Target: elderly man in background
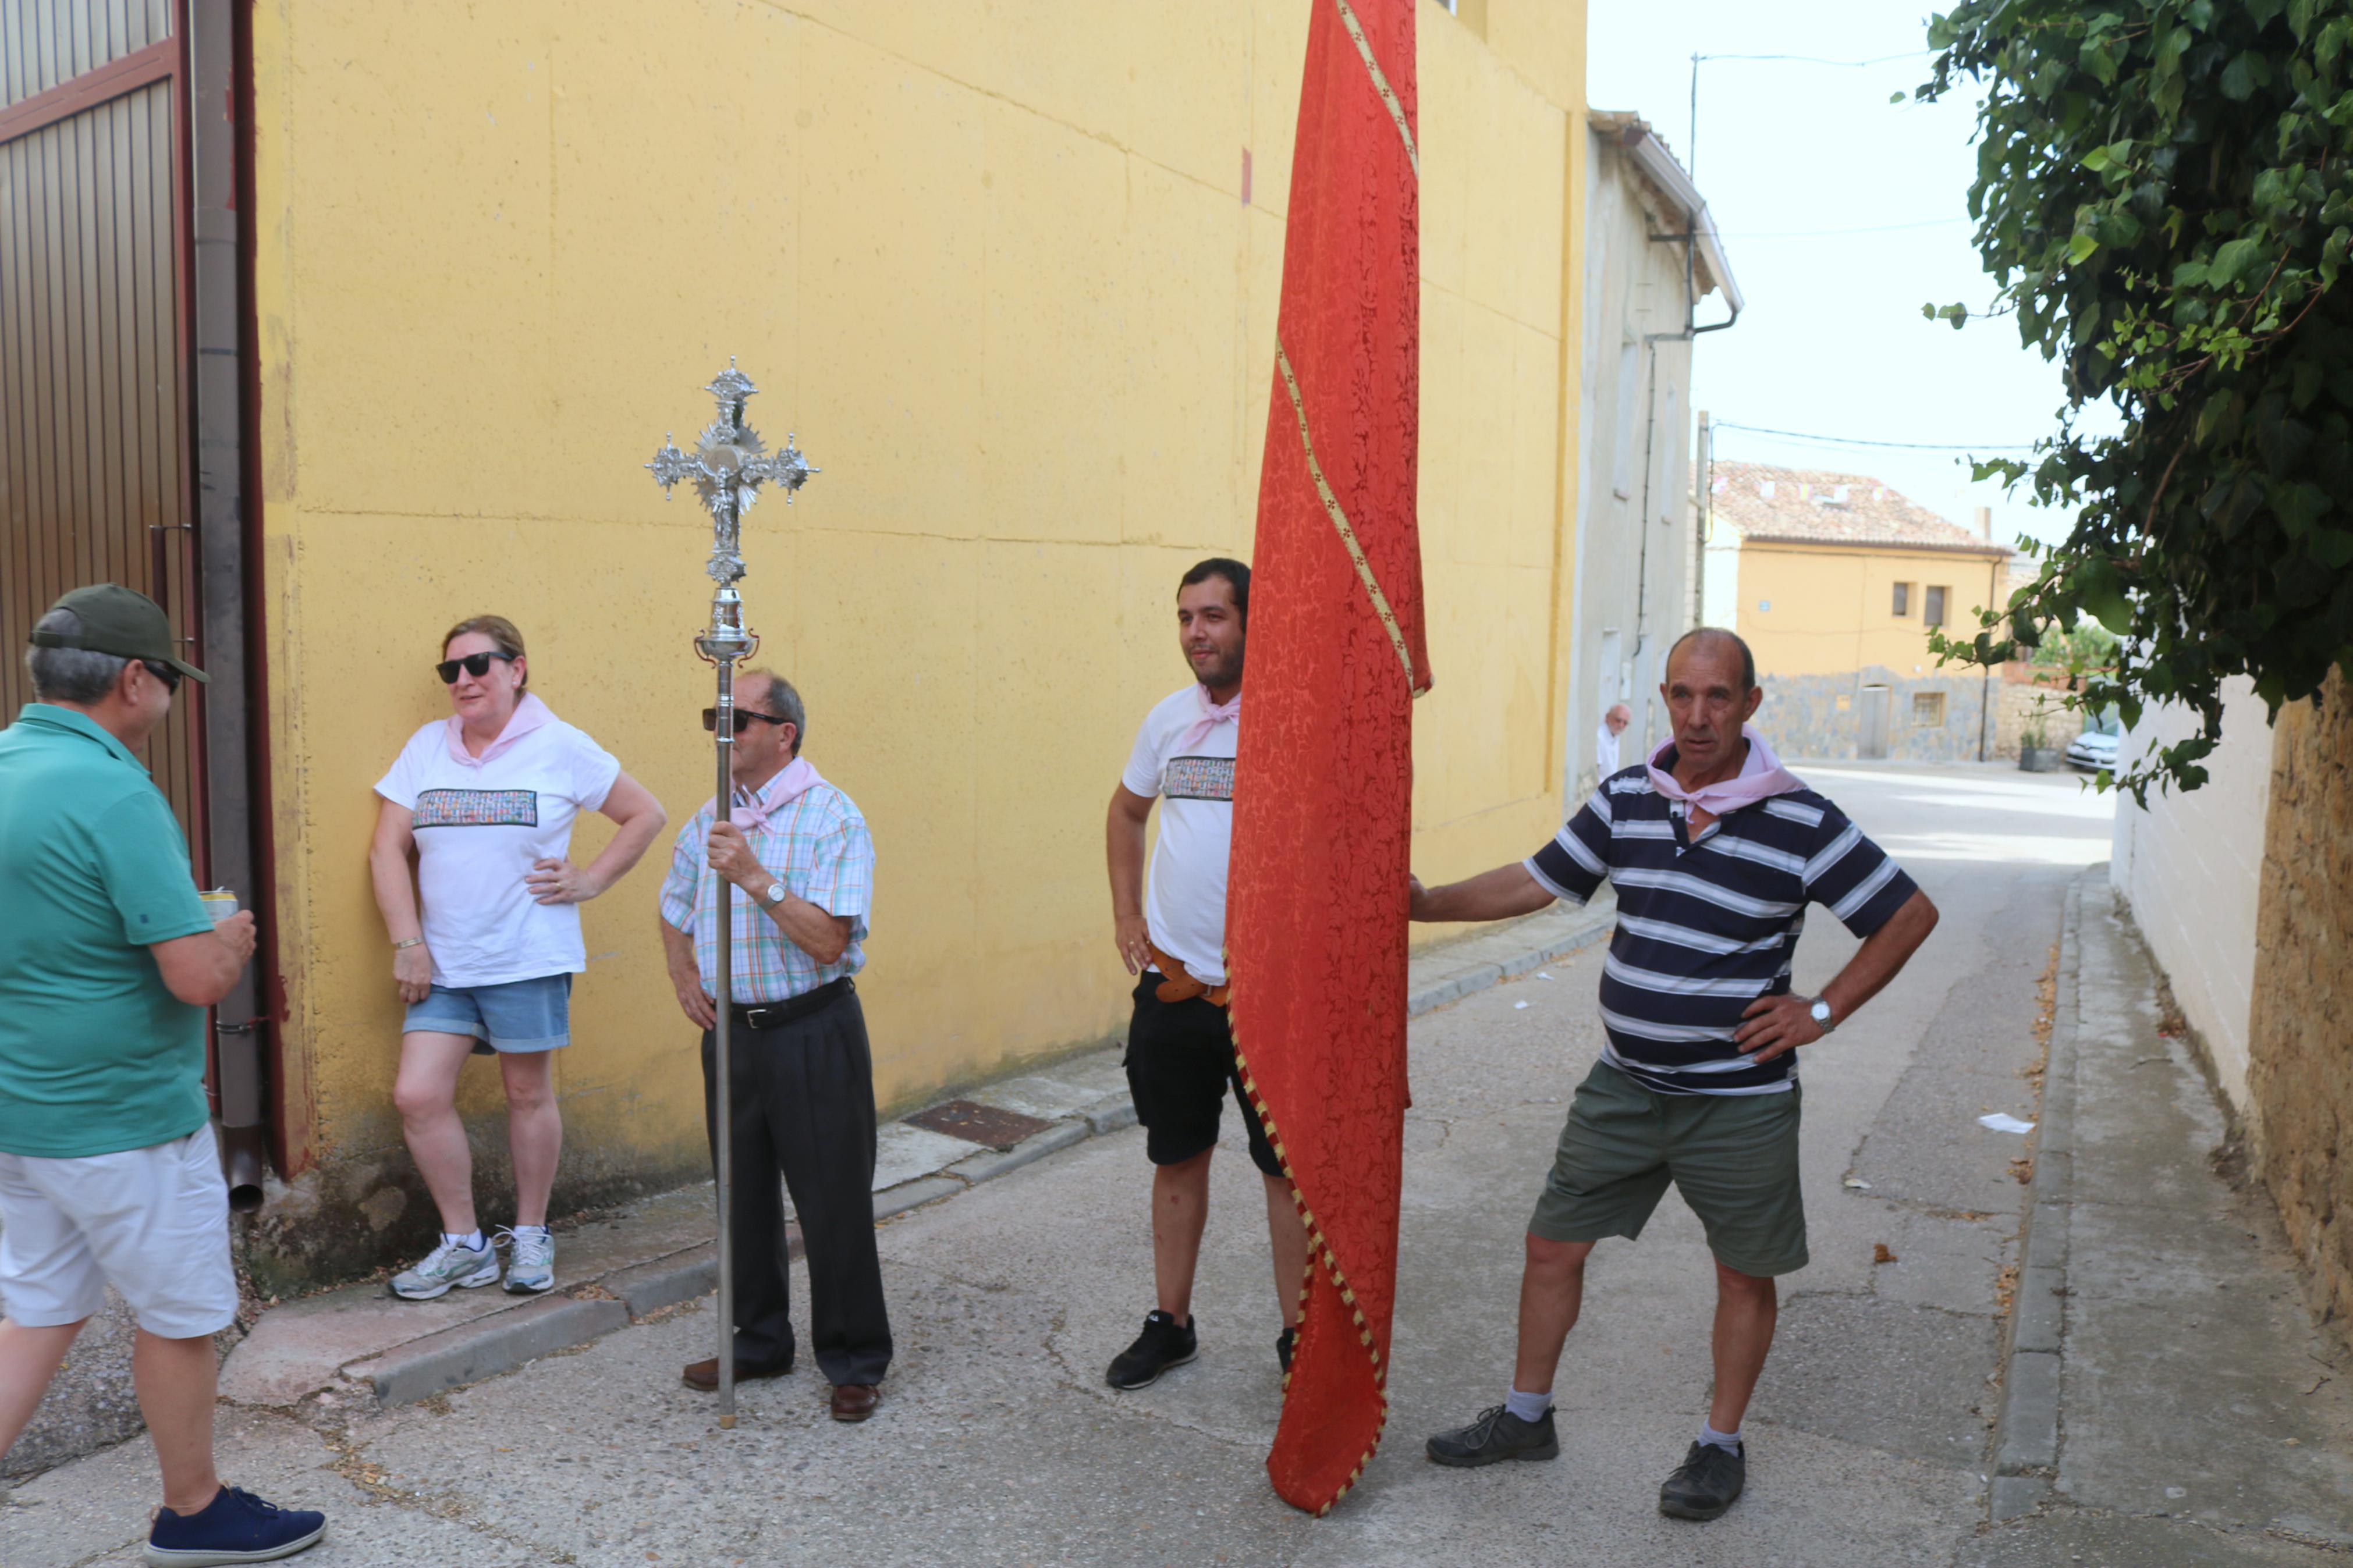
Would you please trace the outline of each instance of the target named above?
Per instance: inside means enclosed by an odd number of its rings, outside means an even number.
[[[1782,767],[1761,734],[1746,724],[1763,700],[1748,646],[1730,631],[1703,627],[1673,645],[1661,689],[1672,731],[1641,767],[1608,779],[1560,832],[1528,858],[1443,888],[1410,887],[1410,919],[1483,921],[1530,913],[1563,898],[1582,904],[1608,879],[1618,892],[1618,921],[1599,984],[1605,1049],[1575,1096],[1551,1171],[1527,1226],[1514,1374],[1504,1403],[1427,1442],[1430,1460],[1457,1468],[1557,1457],[1551,1385],[1568,1333],[1580,1314],[1586,1258],[1604,1237],[1637,1237],[1671,1183],[1703,1221],[1717,1281],[1712,1402],[1696,1440],[1660,1491],[1662,1513],[1707,1521],[1725,1513],[1746,1486],[1742,1418],[1771,1344],[1778,1314],[1777,1277],[1802,1268],[1809,1258],[1798,1155],[1801,1102],[1796,1051],[1829,1035],[1896,975],[1936,923],[1936,910],[1909,878],[1831,803]],[[1862,943],[1818,998],[1793,993],[1789,972],[1807,903],[1823,903]]]
[[[186,843],[167,803],[134,754],[169,714],[181,679],[207,679],[177,658],[165,614],[147,597],[110,583],[69,592],[37,623],[27,660],[35,699],[0,737],[0,1454],[22,1433],[73,1341],[113,1285],[137,1320],[132,1380],[161,1467],[164,1499],[152,1523],[146,1561],[190,1565],[266,1561],[303,1550],[324,1535],[322,1513],[283,1510],[217,1479],[212,1446],[216,1367],[213,1335],[234,1321],[238,1302],[227,1231],[227,1194],[210,1126],[205,1086],[205,1009],[226,996],[256,949],[252,915],[239,912],[216,925],[195,889]]]
[[[1603,722],[1597,733],[1597,778],[1605,780],[1621,769],[1620,738],[1630,723],[1630,709],[1621,702],[1613,704],[1605,713]]]
[[[715,797],[681,828],[659,901],[668,967],[683,1013],[700,1027],[711,1140],[730,1136],[737,1173],[732,1219],[736,1274],[734,1361],[739,1379],[781,1376],[793,1369],[795,1342],[789,1320],[787,1239],[777,1174],[790,1193],[810,1268],[810,1342],[838,1421],[860,1422],[872,1414],[893,1352],[873,1226],[871,1187],[878,1147],[870,1044],[852,976],[862,967],[874,862],[872,840],[858,807],[799,754],[807,722],[800,694],[778,675],[748,669],[737,676],[730,823],[715,824]],[[732,923],[732,1127],[717,1126],[714,1038],[718,898],[739,900]],[[716,1356],[686,1366],[685,1383],[705,1392],[717,1387]],[[716,710],[704,710],[705,728],[716,726]]]

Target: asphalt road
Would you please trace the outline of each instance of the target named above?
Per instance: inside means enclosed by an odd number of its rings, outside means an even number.
[[[1420,1439],[1500,1400],[1509,1375],[1521,1234],[1572,1089],[1599,1051],[1598,949],[1417,1021],[1389,1436],[1358,1489],[1326,1520],[1303,1518],[1271,1495],[1261,1468],[1282,1395],[1271,1344],[1279,1326],[1258,1183],[1229,1116],[1197,1302],[1202,1356],[1145,1392],[1115,1394],[1102,1374],[1152,1303],[1142,1131],[1103,1137],[884,1226],[883,1256],[900,1352],[880,1415],[860,1427],[830,1423],[815,1372],[744,1386],[740,1427],[723,1434],[676,1369],[708,1350],[708,1302],[420,1405],[392,1411],[224,1412],[224,1472],[280,1502],[331,1510],[330,1539],[306,1564],[1951,1564],[1982,1523],[2003,1269],[2016,1261],[2021,1140],[1978,1125],[1986,1110],[2033,1117],[2037,988],[2056,942],[2066,880],[2107,853],[2110,805],[2063,775],[1846,763],[1799,769],[1901,859],[1945,911],[1942,927],[1887,994],[1805,1057],[1804,1177],[1814,1261],[1785,1282],[1780,1336],[1749,1416],[1749,1493],[1723,1521],[1697,1526],[1658,1517],[1655,1489],[1694,1434],[1707,1397],[1712,1274],[1696,1219],[1671,1195],[1641,1240],[1599,1247],[1559,1384],[1561,1458],[1463,1472],[1428,1465]],[[136,1562],[130,1532],[153,1501],[153,1458],[137,1441],[43,1476],[8,1508],[6,1564]],[[1815,910],[1799,950],[1797,984],[1817,989],[1855,946],[1828,913]]]

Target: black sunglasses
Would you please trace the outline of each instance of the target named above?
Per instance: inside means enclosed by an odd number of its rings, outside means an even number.
[[[780,725],[790,721],[765,714],[738,707],[733,710],[733,732],[742,734],[749,722],[756,721],[772,725]],[[717,725],[717,711],[715,708],[707,708],[702,711],[702,726],[707,731],[715,732]]]
[[[153,661],[142,660],[142,667],[164,684],[169,693],[175,695],[180,688],[182,678],[180,671],[172,666]]]
[[[479,679],[487,674],[491,659],[511,661],[517,656],[503,652],[481,652],[453,659],[443,660],[434,667],[444,685],[454,685],[461,668],[469,675]]]

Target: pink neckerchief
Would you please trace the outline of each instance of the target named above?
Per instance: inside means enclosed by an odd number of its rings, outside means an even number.
[[[737,787],[731,797],[730,819],[749,830],[766,827],[770,816],[809,790],[827,784],[809,762],[797,756],[757,792]],[[715,795],[702,808],[715,815],[717,804]]]
[[[1663,756],[1674,748],[1672,735],[1653,750],[1646,761],[1647,774],[1654,789],[1663,796],[1718,817],[1774,796],[1799,791],[1808,787],[1781,763],[1762,735],[1752,727],[1744,724],[1742,733],[1749,748],[1739,775],[1687,790],[1659,764]]]
[[[1204,741],[1219,723],[1238,723],[1241,695],[1238,689],[1232,699],[1223,704],[1212,703],[1207,686],[1198,685],[1194,689],[1198,708],[1197,717],[1177,742],[1178,750],[1187,750]]]
[[[512,748],[523,736],[555,721],[555,716],[538,697],[525,692],[497,737],[477,758],[465,749],[462,720],[453,712],[446,722],[447,745],[452,760],[467,767],[481,767]]]

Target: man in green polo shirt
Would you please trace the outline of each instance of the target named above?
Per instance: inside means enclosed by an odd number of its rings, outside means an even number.
[[[36,626],[26,658],[36,699],[0,736],[0,1454],[22,1432],[74,1338],[113,1285],[138,1321],[132,1380],[160,1460],[164,1491],[145,1553],[150,1563],[195,1565],[262,1561],[302,1550],[323,1535],[322,1514],[280,1510],[217,1479],[211,1454],[216,1367],[211,1336],[234,1320],[237,1298],[228,1250],[227,1196],[204,1095],[205,1009],[226,995],[256,948],[252,916],[239,913],[216,926],[196,893],[185,837],[135,752],[169,714],[180,679],[206,678],[177,657],[164,613],[142,595],[109,583],[68,593]]]

